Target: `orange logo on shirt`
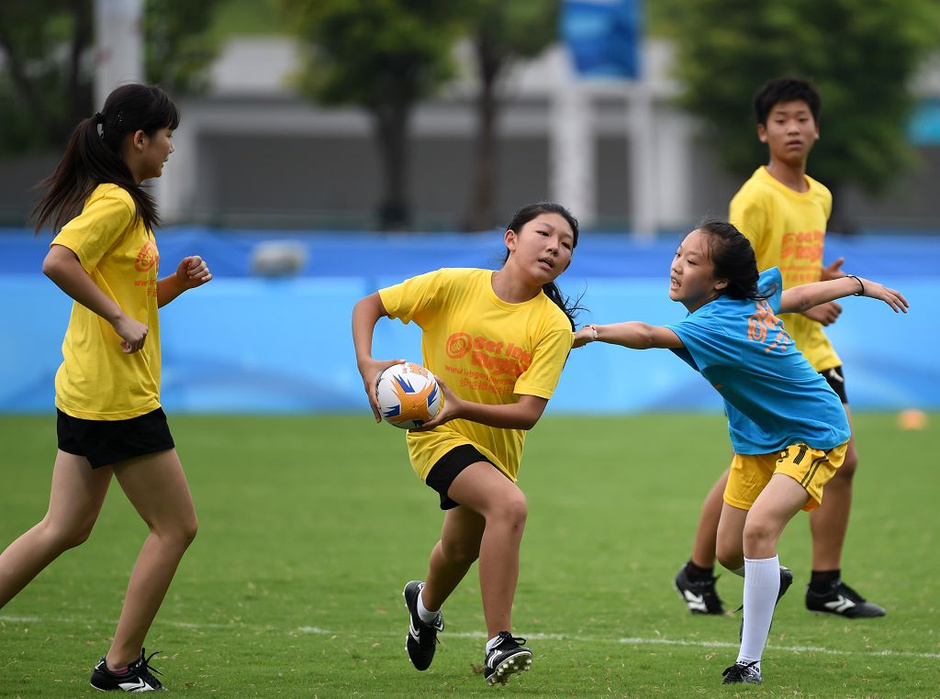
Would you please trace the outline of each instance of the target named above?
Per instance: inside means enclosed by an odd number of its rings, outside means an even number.
[[[760,300],[756,303],[757,308],[756,313],[748,318],[748,339],[765,345],[769,335],[775,333],[772,343],[764,350],[768,352],[779,347],[782,352],[791,341],[784,328],[782,323],[774,314],[772,309],[765,300]]]
[[[467,333],[455,333],[447,340],[446,351],[448,356],[454,359],[458,359],[464,356],[471,349],[472,339]]]
[[[151,241],[147,241],[138,253],[134,266],[138,272],[146,272],[159,263],[159,255],[156,247]]]
[[[819,231],[785,232],[781,241],[780,261],[779,265],[783,279],[785,288],[804,283],[819,281],[819,275],[823,257],[824,243],[824,231]]]
[[[749,318],[748,323],[748,340],[755,341],[761,343],[766,342],[767,332],[767,326],[757,313]]]
[[[507,374],[513,376],[519,376],[531,365],[532,357],[530,353],[511,343],[498,342],[481,335],[472,339],[469,334],[457,332],[451,335],[446,344],[446,349],[448,356],[454,359],[459,359],[470,353],[472,364],[486,369],[493,374]]]

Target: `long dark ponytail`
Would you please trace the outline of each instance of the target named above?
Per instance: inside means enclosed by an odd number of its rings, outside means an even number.
[[[71,135],[64,154],[55,171],[37,186],[47,191],[32,213],[37,234],[48,221],[56,231],[80,212],[86,199],[99,184],[112,183],[124,188],[135,202],[137,215],[149,231],[160,223],[153,197],[135,181],[121,154],[125,138],[139,130],[151,136],[162,128],[176,129],[180,120],[178,109],[160,87],[137,84],[129,84],[117,88],[109,95],[101,112],[80,122]]]
[[[759,273],[755,254],[752,244],[732,223],[718,220],[705,220],[696,227],[707,235],[711,260],[714,265],[714,277],[727,280],[728,284],[723,293],[736,300],[750,299],[754,300],[768,298],[758,291]]]
[[[524,206],[515,213],[506,230],[520,231],[525,224],[542,214],[556,214],[564,218],[571,228],[573,235],[572,251],[577,246],[579,235],[579,226],[576,218],[563,206],[554,202],[544,201]],[[575,318],[578,311],[585,310],[579,305],[580,297],[574,300],[562,294],[555,282],[543,284],[542,290],[565,314],[568,318],[574,331],[575,327]],[[508,258],[508,251],[503,259],[503,264]]]

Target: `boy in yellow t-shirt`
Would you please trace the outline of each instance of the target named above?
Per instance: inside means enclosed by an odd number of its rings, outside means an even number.
[[[769,147],[769,164],[758,168],[731,201],[729,219],[752,242],[760,270],[779,267],[784,288],[843,276],[841,258],[824,268],[823,256],[825,232],[832,207],[832,195],[826,187],[805,174],[809,154],[819,135],[820,96],[812,84],[802,79],[777,78],[760,87],[754,99],[758,138]],[[852,499],[852,481],[858,461],[854,437],[849,442],[845,460],[826,489],[826,499],[810,516],[813,545],[813,571],[804,602],[809,610],[851,618],[878,617],[887,614],[882,607],[867,601],[841,580],[841,559]],[[675,586],[692,613],[723,614],[722,603],[716,592],[713,571],[718,522],[729,471],[725,471],[713,487],[703,505],[692,556],[675,577]],[[849,415],[842,364],[822,328],[837,319],[842,308],[833,301],[801,314],[783,314],[781,319],[797,347],[840,398]]]

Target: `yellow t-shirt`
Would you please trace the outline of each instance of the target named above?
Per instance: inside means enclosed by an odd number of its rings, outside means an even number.
[[[136,216],[136,206],[127,191],[115,184],[101,184],[92,192],[79,215],[66,224],[52,242],[73,251],[92,280],[130,316],[147,325],[149,330],[143,350],[125,355],[120,346],[121,339],[110,323],[79,303],[74,302],[62,349],[64,361],[56,373],[56,407],[72,417],[95,420],[124,420],[143,415],[158,408],[161,364],[157,293],[159,254],[153,237]]]
[[[572,328],[564,312],[543,293],[525,303],[511,304],[499,299],[492,288],[492,271],[479,269],[442,269],[415,277],[379,291],[382,302],[390,317],[417,324],[422,330],[423,363],[462,399],[485,404],[510,404],[518,401],[520,395],[533,395],[548,399],[555,389],[573,342]],[[409,454],[414,471],[424,480],[434,464],[453,448],[465,444],[474,446],[512,480],[516,481],[524,447],[525,430],[496,428],[458,418],[428,432],[409,432],[407,436]]]
[[[802,193],[794,191],[770,175],[765,166],[760,166],[731,200],[729,219],[752,242],[760,271],[777,266],[781,272],[784,289],[820,280],[826,228],[832,205],[832,195],[824,185],[807,176],[808,191]],[[841,361],[823,331],[821,324],[800,314],[781,314],[781,319],[796,345],[815,369],[821,372],[841,365]]]

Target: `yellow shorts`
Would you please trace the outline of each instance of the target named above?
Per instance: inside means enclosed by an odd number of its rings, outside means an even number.
[[[745,455],[735,454],[730,469],[729,478],[723,495],[725,503],[741,509],[748,510],[775,473],[782,473],[791,477],[805,488],[810,498],[803,509],[809,511],[818,508],[822,500],[824,486],[833,476],[844,460],[848,444],[847,442],[827,451],[818,450],[801,443],[791,445],[781,452],[757,455]]]

